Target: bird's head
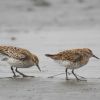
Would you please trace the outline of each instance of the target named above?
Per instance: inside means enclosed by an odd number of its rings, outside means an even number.
[[[93,54],[92,50],[91,50],[88,48],[83,48],[83,49],[89,57],[93,57],[97,59],[100,59],[100,58],[99,58]]]

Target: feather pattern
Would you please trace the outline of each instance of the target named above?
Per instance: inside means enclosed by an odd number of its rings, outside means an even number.
[[[33,57],[32,56],[32,55],[28,50],[24,49],[11,46],[0,46],[0,53],[1,53],[12,58],[13,58],[21,60],[26,60]]]
[[[46,54],[47,57],[49,57],[57,62],[61,62],[59,63],[67,67],[68,68],[73,69],[78,68],[87,64],[89,60],[93,55],[92,51],[90,49],[86,48],[81,48],[83,49],[75,49],[67,50],[60,52],[56,54]]]

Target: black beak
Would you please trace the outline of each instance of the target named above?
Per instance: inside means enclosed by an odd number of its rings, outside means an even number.
[[[41,70],[38,64],[36,64],[36,65],[40,72],[41,72]]]
[[[96,57],[98,56],[93,55],[94,58],[99,59],[100,59],[100,58]]]

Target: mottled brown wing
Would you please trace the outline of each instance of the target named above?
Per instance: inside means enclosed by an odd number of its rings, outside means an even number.
[[[82,58],[81,54],[76,52],[68,51],[63,51],[65,52],[61,52],[55,55],[54,59],[57,60],[68,60],[72,62],[76,62],[81,60]]]
[[[8,56],[16,59],[22,60],[26,60],[27,59],[27,55],[23,53],[19,52],[19,53],[14,52],[13,54],[11,53],[8,54]]]
[[[0,53],[2,53],[8,56],[16,59],[25,60],[29,57],[30,52],[24,49],[14,47],[10,46],[11,47],[4,46],[2,50],[0,47]]]

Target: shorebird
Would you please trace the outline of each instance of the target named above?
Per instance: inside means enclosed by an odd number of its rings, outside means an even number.
[[[68,81],[68,69],[71,69],[72,70],[72,74],[74,75],[77,80],[80,80],[74,72],[74,70],[79,68],[87,64],[88,62],[91,57],[95,57],[96,59],[100,59],[100,58],[99,58],[93,54],[92,50],[91,50],[87,48],[80,48],[82,49],[78,48],[80,49],[73,49],[60,52],[56,54],[45,54],[45,56],[49,57],[60,64],[66,67],[66,71],[65,69],[66,74],[66,78]]]
[[[36,65],[40,72],[41,70],[39,66],[39,60],[37,56],[33,54],[29,51],[25,49],[20,48],[11,46],[0,46],[0,53],[1,59],[2,61],[6,61],[11,67],[11,69],[13,73],[13,77],[14,77],[18,76],[15,74],[15,71],[21,75],[24,77],[28,76],[24,74],[19,71],[18,72],[18,68],[28,68],[33,66]],[[14,69],[15,66],[15,70]]]

